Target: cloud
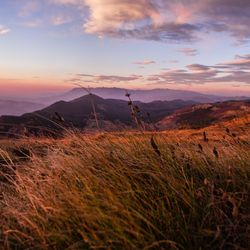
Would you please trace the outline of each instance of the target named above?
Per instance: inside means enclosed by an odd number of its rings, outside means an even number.
[[[177,50],[187,56],[196,56],[198,53],[199,52],[195,49],[189,48],[183,48],[179,50]]]
[[[143,60],[145,61],[140,61],[134,62],[134,64],[141,65],[146,65],[155,64],[156,62],[152,60]]]
[[[250,70],[250,54],[248,54],[243,56],[237,55],[234,60],[222,63],[223,64],[218,64],[217,67],[225,68],[234,68],[242,70]]]
[[[159,74],[153,75],[146,79],[152,81],[153,77],[158,80],[153,84],[202,84],[206,82],[209,82],[217,76],[217,71],[215,70],[201,71],[192,71],[181,69],[177,69],[173,70],[168,70],[163,72]]]
[[[72,23],[77,20],[79,21],[83,19],[78,16],[81,15],[80,10],[74,8],[81,2],[79,1],[74,1],[66,0],[62,1],[58,0],[39,0],[41,1],[33,0],[20,0],[20,4],[18,1],[18,6],[20,9],[18,16],[21,18],[19,22],[20,25],[31,28],[50,26],[58,26],[66,24]],[[71,7],[65,5],[72,5]]]
[[[118,76],[120,75],[100,75],[82,74],[76,74],[75,77],[72,78],[68,80],[67,81],[75,83],[80,83],[84,82],[93,83],[100,83],[102,84],[103,82],[108,83],[116,83],[127,82],[131,82],[142,79],[142,76],[140,75]]]
[[[69,4],[74,5],[79,5],[84,4],[84,0],[49,0],[50,3],[58,4],[67,5]]]
[[[190,64],[192,65],[187,65],[187,68],[192,71],[195,72],[205,72],[210,70],[211,68],[211,67],[199,64]]]
[[[29,28],[35,28],[40,27],[44,25],[44,21],[40,19],[33,19],[35,20],[30,20],[22,22],[21,25]]]
[[[50,0],[51,3],[65,5],[74,5],[79,8],[87,8],[89,13],[83,25],[85,32],[91,34],[95,34],[100,37],[106,37],[106,36],[119,38],[136,39],[177,42],[186,41],[189,42],[195,40],[194,32],[200,30],[199,25],[183,22],[185,18],[180,16],[176,19],[172,14],[168,1],[160,0],[139,0],[135,1],[127,0]]]
[[[0,25],[0,36],[3,35],[4,35],[10,32],[10,29]]]
[[[95,33],[112,32],[112,30],[122,30],[127,31],[135,29],[136,22],[145,20],[147,19],[155,25],[159,25],[163,22],[160,15],[159,11],[153,2],[146,0],[129,1],[127,0],[123,1],[117,0],[86,0],[85,3],[89,8],[90,12],[90,16],[87,23],[85,25],[86,32],[91,33]]]
[[[107,75],[97,75],[99,76],[94,76],[94,81],[99,82],[105,81],[108,82],[128,82],[137,80],[141,78],[141,76],[135,75],[127,76],[123,76]]]
[[[180,62],[177,60],[170,60],[170,63],[175,63],[173,64],[178,63]]]
[[[141,39],[163,41],[185,42],[199,39],[199,33],[212,31],[219,32],[227,32],[239,40],[250,39],[250,31],[248,25],[250,22],[250,0],[184,0],[179,0],[175,1],[169,0],[139,0],[135,1],[127,0],[55,0],[58,2],[76,4],[81,5],[85,4],[89,10],[89,16],[84,26],[86,32],[100,36],[106,36]]]
[[[246,41],[250,40],[250,31],[249,27],[250,19],[250,0],[150,0],[138,0],[134,1],[128,0],[43,0],[39,1],[35,0],[23,0],[24,3],[20,10],[19,15],[26,18],[35,12],[44,10],[42,17],[40,15],[36,18],[46,18],[46,24],[59,25],[75,21],[82,22],[83,29],[86,33],[95,35],[99,37],[110,37],[126,39],[136,39],[157,41],[169,43],[183,43],[187,44],[192,42],[199,41],[206,34],[210,32],[225,33],[230,35],[238,42]],[[198,52],[190,48],[185,48],[179,51],[188,56],[195,56]],[[54,15],[54,5],[59,5],[59,9],[63,13]],[[68,16],[69,12],[75,15]]]
[[[33,13],[39,10],[40,8],[40,3],[38,1],[30,0],[23,4],[23,5],[18,15],[21,17],[24,17],[28,16]]]
[[[112,75],[103,75],[81,74],[77,74],[66,82],[81,83],[105,84],[128,83],[137,83],[139,82],[143,84],[154,85],[163,85],[172,84],[176,85],[180,84],[184,84],[188,85],[193,84],[225,83],[238,84],[250,84],[250,67],[247,68],[247,63],[249,63],[249,55],[245,55],[241,56],[236,56],[235,59],[229,62],[209,66],[201,64],[188,64],[185,68],[177,69],[163,69],[158,73],[151,75],[130,75],[126,76]],[[242,64],[243,65],[244,71],[242,68]],[[240,65],[241,68],[237,67]]]
[[[146,78],[152,84],[196,84],[219,83],[238,83],[250,84],[250,54],[241,56],[237,55],[234,60],[210,66],[199,64],[193,64],[187,65],[185,69],[167,69],[160,73],[152,75]]]
[[[233,36],[239,40],[250,39],[250,31],[248,27],[250,20],[250,1],[246,0],[241,0],[237,1],[231,0],[224,0],[210,1],[206,0],[207,4],[203,8],[202,12],[210,24],[211,28],[219,32],[223,31],[229,33]],[[206,10],[206,15],[204,14]]]
[[[54,15],[51,19],[51,24],[55,26],[58,26],[69,23],[73,21],[73,18],[69,15],[65,15],[67,14],[59,13],[61,14]]]
[[[163,1],[143,0],[132,1],[126,0],[85,0],[85,3],[89,9],[90,14],[88,19],[84,26],[86,32],[92,34],[97,34],[100,36],[105,36],[129,38],[160,41],[190,41],[194,40],[193,33],[199,30],[199,27],[191,23],[182,22],[178,22],[170,16],[173,14],[168,9],[168,3]]]

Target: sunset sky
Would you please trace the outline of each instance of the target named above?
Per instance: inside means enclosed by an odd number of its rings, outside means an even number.
[[[195,90],[202,92],[230,95],[250,95],[250,0],[244,0],[72,0],[0,0],[0,96],[6,95],[27,94],[37,92],[44,93],[73,88],[75,84],[80,83],[86,86],[100,86],[134,88],[165,88]]]

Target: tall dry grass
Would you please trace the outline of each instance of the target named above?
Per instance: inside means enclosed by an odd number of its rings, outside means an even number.
[[[39,150],[35,150],[28,160],[15,164],[16,170],[14,175],[4,176],[9,180],[1,186],[2,195],[0,205],[1,218],[0,231],[0,243],[3,249],[249,249],[249,208],[250,146],[245,139],[234,138],[228,135],[224,138],[207,132],[208,142],[204,142],[202,130],[196,134],[173,132],[167,133],[154,133],[154,142],[160,154],[156,152],[150,141],[152,134],[142,134],[126,133],[120,134],[70,135],[65,139],[47,145],[48,156],[40,155]],[[11,168],[11,156],[5,147],[0,154]],[[218,155],[213,152],[215,148]]]

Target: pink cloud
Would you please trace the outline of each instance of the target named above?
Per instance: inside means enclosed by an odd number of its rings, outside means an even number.
[[[195,56],[199,53],[198,52],[196,49],[188,48],[183,48],[178,51],[180,52],[187,56]]]
[[[71,16],[61,13],[62,14],[58,14],[52,17],[51,22],[53,25],[57,26],[69,23],[73,21],[73,18]]]
[[[145,61],[140,61],[134,62],[134,64],[141,65],[146,65],[155,64],[156,62],[152,60],[143,60]]]
[[[200,33],[217,32],[225,32],[236,38],[238,42],[249,39],[250,35],[249,25],[250,21],[250,1],[248,0],[186,0],[138,0],[134,1],[130,0],[44,0],[44,3],[75,6],[77,10],[82,11],[81,18],[84,30],[87,33],[96,35],[100,37],[113,37],[131,39],[138,39],[159,41],[166,42],[192,42],[198,40],[202,37]],[[38,1],[33,0],[29,0],[20,12],[23,17],[36,10]],[[63,18],[55,17],[52,23],[58,25],[63,23]],[[182,51],[188,55],[193,55],[195,52]],[[75,19],[80,20],[78,15]]]
[[[24,4],[19,13],[19,16],[24,17],[28,16],[34,12],[38,11],[40,7],[40,3],[38,1],[30,0]]]
[[[246,0],[241,0],[237,1],[231,0],[220,0],[216,1],[206,0],[178,0],[174,1],[170,0],[138,0],[134,1],[128,0],[52,0],[58,3],[65,4],[74,4],[88,7],[89,14],[84,26],[85,32],[101,36],[107,36],[131,38],[166,41],[188,41],[198,39],[200,32],[214,31],[219,32],[224,31],[239,39],[250,38],[250,32],[247,24],[250,22],[250,1]]]
[[[0,35],[4,35],[10,32],[10,29],[0,25]]]
[[[124,29],[131,30],[135,28],[136,22],[141,21],[148,19],[155,25],[159,25],[163,22],[162,17],[159,11],[154,4],[153,4],[148,0],[126,1],[116,0],[86,0],[85,2],[88,7],[90,11],[90,16],[87,22],[84,26],[87,33],[98,33],[102,34],[111,29]]]

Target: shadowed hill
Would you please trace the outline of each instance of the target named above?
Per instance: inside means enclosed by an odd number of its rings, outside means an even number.
[[[64,101],[60,101],[53,104],[44,109],[31,113],[25,114],[19,117],[9,116],[2,116],[0,119],[0,124],[2,124],[2,131],[8,131],[14,127],[20,126],[24,127],[33,133],[38,130],[44,129],[59,129],[59,125],[65,127],[86,128],[89,126],[89,122],[94,119],[92,103],[94,103],[99,122],[107,122],[116,126],[119,128],[119,125],[128,126],[134,126],[131,117],[131,112],[127,101],[111,99],[104,99],[95,95],[86,95],[68,102]],[[195,104],[191,101],[174,100],[176,101],[157,101],[150,103],[135,102],[141,111],[142,119],[147,119],[146,113],[150,113],[151,115],[152,122],[156,122],[169,115],[181,108]],[[100,127],[105,129],[107,127]]]

